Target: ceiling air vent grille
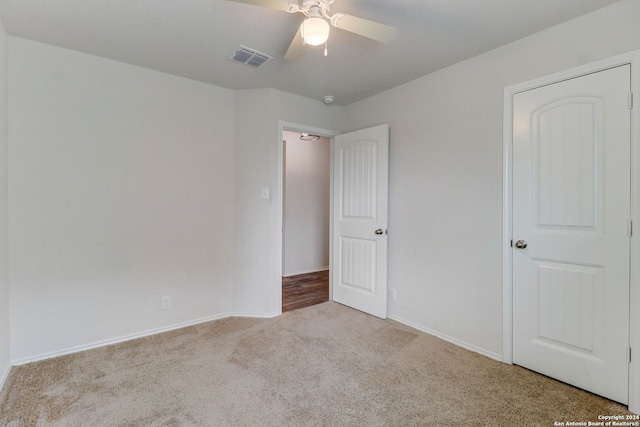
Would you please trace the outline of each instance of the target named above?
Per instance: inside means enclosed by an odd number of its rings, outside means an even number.
[[[240,46],[240,48],[227,57],[232,61],[241,63],[255,68],[259,68],[273,59],[273,56],[266,54],[244,46]]]

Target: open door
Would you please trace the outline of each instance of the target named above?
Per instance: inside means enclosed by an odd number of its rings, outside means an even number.
[[[389,127],[386,124],[341,135],[335,136],[333,167],[334,172],[333,213],[334,222],[333,231],[332,271],[333,299],[337,302],[384,319],[387,314],[387,246]]]

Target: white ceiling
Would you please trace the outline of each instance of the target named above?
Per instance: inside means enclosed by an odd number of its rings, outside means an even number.
[[[330,13],[341,12],[395,26],[399,31],[397,37],[388,44],[382,44],[333,28],[329,40],[329,57],[322,57],[323,47],[307,47],[301,58],[287,61],[283,57],[302,18],[301,14],[291,14],[224,0],[0,0],[0,15],[9,34],[165,72],[233,89],[244,89],[270,87],[317,99],[325,95],[335,95],[337,105],[346,105],[528,35],[613,3],[619,0],[336,0]],[[272,55],[276,58],[258,70],[225,59],[242,44]]]

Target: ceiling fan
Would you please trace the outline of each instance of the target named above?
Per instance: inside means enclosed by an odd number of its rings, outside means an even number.
[[[336,0],[300,0],[293,3],[282,0],[229,0],[237,2],[249,4],[283,11],[289,13],[301,13],[305,15],[305,19],[300,26],[285,55],[285,59],[294,59],[300,56],[305,44],[317,46],[325,43],[325,56],[327,55],[326,44],[331,26],[380,42],[387,43],[398,33],[396,28],[368,20],[340,13],[329,15],[329,9]]]

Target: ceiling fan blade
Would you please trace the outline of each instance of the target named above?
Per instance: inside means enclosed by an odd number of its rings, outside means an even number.
[[[396,28],[365,19],[343,14],[335,14],[331,21],[332,25],[336,27],[374,40],[385,43],[389,42],[395,36],[397,32]]]
[[[279,10],[287,12],[293,12],[298,10],[298,5],[286,1],[278,0],[228,0],[231,1],[253,5],[272,9]]]
[[[286,59],[295,59],[299,57],[302,53],[304,47],[302,38],[301,29],[299,28],[290,45],[284,57]]]

